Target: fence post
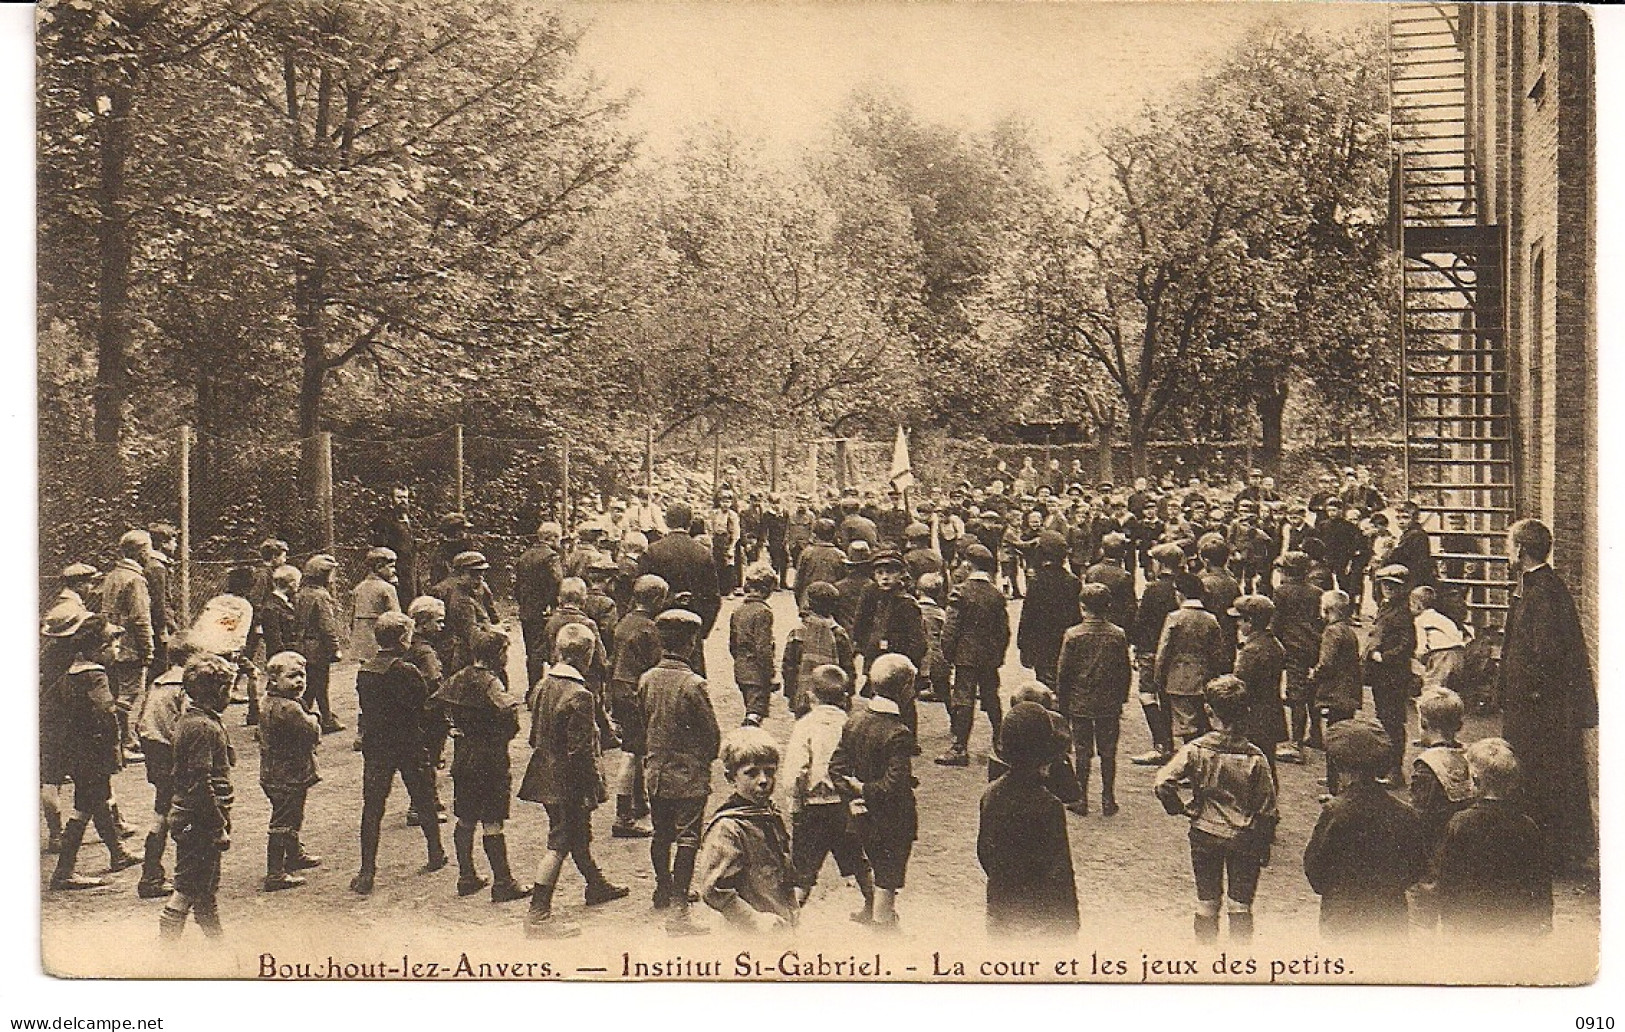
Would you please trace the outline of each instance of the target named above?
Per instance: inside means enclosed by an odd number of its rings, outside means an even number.
[[[180,607],[183,619],[189,623],[192,617],[191,605],[190,560],[190,449],[191,427],[184,423],[179,429],[179,543],[178,547]]]
[[[772,429],[770,440],[770,492],[777,493],[780,489],[779,437],[777,429]]]
[[[843,437],[834,439],[835,456],[834,460],[835,472],[835,487],[838,493],[844,494],[848,483],[848,439]]]
[[[716,497],[720,490],[720,429],[714,425],[713,430],[713,482],[712,499],[714,505]]]
[[[654,430],[652,424],[646,427],[645,436],[645,467],[644,486],[649,495],[647,500],[652,499],[652,494],[654,475]]]
[[[818,466],[819,442],[815,440],[809,444],[809,497],[813,499],[816,505],[818,493]]]
[[[319,516],[324,550],[329,551],[335,548],[336,541],[334,515],[333,490],[332,437],[331,432],[319,432],[317,436],[316,505]]]
[[[570,533],[572,522],[570,518],[571,495],[570,484],[570,447],[567,441],[563,446],[561,472],[562,489],[561,506],[561,518],[566,534]]]
[[[464,503],[464,429],[462,423],[454,424],[455,512],[465,512]]]

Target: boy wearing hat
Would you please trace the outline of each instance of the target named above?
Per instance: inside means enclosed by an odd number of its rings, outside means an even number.
[[[906,549],[903,560],[910,583],[917,586],[924,575],[931,573],[941,576],[945,570],[943,558],[932,546],[932,531],[924,522],[915,522],[908,525],[904,533]],[[922,510],[930,510],[929,502],[922,504]]]
[[[190,913],[204,934],[212,938],[222,935],[216,900],[221,872],[221,855],[229,848],[234,791],[229,774],[236,759],[221,719],[238,672],[235,665],[213,654],[200,653],[189,659],[183,675],[188,705],[176,729],[174,744],[174,793],[169,814],[170,828],[177,850],[173,891],[159,915],[160,937],[171,941],[180,937]]]
[[[115,645],[106,670],[118,709],[119,736],[125,760],[141,759],[131,713],[139,714],[148,664],[153,660],[155,645],[151,598],[145,569],[151,550],[151,538],[145,530],[129,530],[118,542],[119,557],[103,579],[99,609],[111,624],[124,628]]]
[[[1421,826],[1415,810],[1386,792],[1375,779],[1389,768],[1391,748],[1385,730],[1371,718],[1355,717],[1330,726],[1325,733],[1328,755],[1348,777],[1338,794],[1325,804],[1304,854],[1303,866],[1310,885],[1321,897],[1320,930],[1325,937],[1402,937],[1408,933],[1407,888],[1425,877],[1427,865]]]
[[[557,602],[557,596],[563,576],[560,548],[562,528],[557,522],[545,521],[538,528],[535,541],[520,556],[515,564],[513,576],[513,591],[526,652],[526,683],[533,686],[541,677],[550,661],[544,641],[544,626]]]
[[[1281,687],[1284,664],[1284,650],[1271,629],[1275,613],[1274,604],[1266,597],[1257,594],[1239,597],[1230,612],[1237,622],[1240,643],[1234,662],[1234,674],[1246,684],[1250,705],[1249,717],[1245,729],[1248,736],[1271,760],[1272,765],[1280,757],[1276,751],[1289,737],[1281,695]],[[1302,763],[1302,756],[1294,750],[1289,762]]]
[[[1277,755],[1288,762],[1302,762],[1304,748],[1321,746],[1321,728],[1314,700],[1313,687],[1308,675],[1318,656],[1324,625],[1320,613],[1321,591],[1306,581],[1310,559],[1302,551],[1288,551],[1277,562],[1283,578],[1274,593],[1275,615],[1272,626],[1284,652],[1285,694],[1290,717],[1290,742],[1283,745]]]
[[[1079,580],[1064,568],[1066,541],[1053,531],[1042,531],[1032,555],[1037,568],[1030,579],[1017,630],[1017,649],[1022,664],[1034,670],[1038,681],[1053,689],[1056,685],[1057,669],[1063,637],[1081,618],[1078,599]]]
[[[88,610],[94,582],[99,574],[95,567],[77,561],[63,569],[59,579],[61,587],[55,601],[57,603],[70,602]]]
[[[1175,574],[1174,585],[1180,607],[1165,620],[1155,653],[1154,682],[1159,698],[1166,699],[1169,707],[1171,733],[1186,744],[1209,731],[1202,695],[1208,682],[1230,669],[1234,656],[1233,639],[1227,642],[1215,616],[1204,608],[1202,582],[1192,573]],[[1245,734],[1245,723],[1234,728],[1238,734]]]
[[[668,588],[664,580],[650,573],[637,578],[633,585],[631,610],[616,624],[614,636],[616,648],[610,685],[610,703],[619,734],[624,761],[616,786],[616,817],[611,834],[617,838],[648,838],[652,833],[637,821],[648,814],[648,801],[644,770],[645,730],[638,695],[638,684],[644,674],[658,664],[662,656],[662,646],[654,617],[666,607]]]
[[[1023,702],[1012,707],[1000,727],[999,754],[1010,769],[985,790],[980,800],[977,857],[987,877],[986,904],[988,932],[994,936],[1047,937],[1076,935],[1079,927],[1078,903],[1064,811],[1061,802],[1044,787],[1041,770],[1053,758],[1054,730],[1048,713],[1037,703]]]
[[[638,691],[646,729],[646,774],[654,828],[651,844],[651,858],[655,879],[654,908],[673,911],[667,921],[667,932],[674,935],[704,934],[708,929],[693,920],[689,912],[689,892],[694,873],[706,798],[709,793],[711,765],[718,755],[720,734],[705,681],[689,666],[703,623],[698,615],[684,609],[667,609],[655,619],[663,650],[661,661],[641,678]]]
[[[821,582],[836,584],[844,575],[844,553],[834,543],[836,531],[835,524],[832,520],[821,518],[815,521],[811,529],[811,541],[798,555],[796,562],[797,575],[795,589],[798,608],[805,609],[807,592],[813,584]]]
[[[444,632],[445,604],[433,595],[423,595],[411,601],[406,612],[413,622],[412,635],[403,657],[423,674],[428,699],[425,705],[423,726],[425,761],[430,774],[431,792],[435,799],[437,817],[441,824],[445,822],[444,806],[439,797],[436,772],[443,763],[444,746],[450,732],[450,725],[442,706],[435,698],[444,683],[444,664],[443,653],[446,648]],[[410,827],[416,827],[423,816],[409,807],[406,824]]]
[[[331,555],[319,554],[310,558],[305,565],[295,605],[294,625],[298,651],[305,657],[307,664],[307,687],[304,701],[308,709],[314,704],[319,713],[323,734],[330,734],[345,730],[332,713],[330,697],[330,673],[332,665],[344,659],[340,643],[337,606],[329,588],[338,563]]]
[[[484,578],[490,567],[484,553],[466,549],[451,559],[451,573],[437,584],[435,594],[441,597],[446,607],[445,624],[449,649],[445,664],[445,672],[448,677],[473,664],[473,641],[477,631],[496,628],[500,622],[495,609],[494,600]],[[504,669],[495,672],[506,683],[506,674]]]
[[[1214,677],[1203,689],[1207,715],[1215,729],[1188,742],[1156,775],[1153,790],[1169,815],[1190,818],[1189,841],[1198,902],[1193,925],[1198,942],[1210,943],[1218,939],[1220,902],[1229,895],[1229,939],[1240,944],[1252,941],[1253,906],[1260,869],[1268,863],[1278,817],[1275,782],[1267,757],[1240,730],[1250,710],[1245,685],[1235,676]],[[1190,783],[1193,795],[1188,804],[1179,792],[1181,783]]]
[[[1407,583],[1410,572],[1403,566],[1390,564],[1377,569],[1375,578],[1380,605],[1365,647],[1365,680],[1370,685],[1377,719],[1383,725],[1391,743],[1392,763],[1383,776],[1403,785],[1403,764],[1406,741],[1406,704],[1411,695],[1413,675],[1410,664],[1416,648],[1415,626],[1409,609]]]
[[[835,585],[839,598],[839,604],[836,615],[837,621],[856,639],[857,616],[875,590],[873,560],[874,549],[866,540],[859,538],[848,544],[843,566],[844,574]]]
[[[197,652],[185,631],[171,639],[168,657],[173,665],[157,677],[149,687],[137,723],[137,733],[141,742],[147,779],[154,791],[154,823],[144,842],[142,875],[137,887],[137,895],[144,899],[165,898],[172,889],[163,866],[170,827],[168,817],[174,794],[174,738],[186,705],[184,685],[184,666]]]
[[[564,937],[579,934],[579,926],[554,919],[551,901],[566,857],[572,858],[586,882],[585,901],[589,907],[625,897],[631,890],[608,882],[591,855],[591,813],[605,799],[605,787],[599,765],[599,746],[595,719],[596,703],[578,667],[593,655],[593,633],[581,624],[562,628],[555,646],[559,661],[548,670],[532,695],[530,742],[533,752],[518,793],[520,799],[545,806],[548,818],[547,851],[540,864],[524,929],[530,937]],[[460,865],[467,853],[472,878],[472,836],[470,831],[466,851],[460,837],[458,844]]]
[[[1359,640],[1352,621],[1353,602],[1345,592],[1334,589],[1321,593],[1320,612],[1324,626],[1315,663],[1307,675],[1321,716],[1326,727],[1350,719],[1362,708],[1364,692]],[[1326,772],[1327,793],[1334,795],[1338,791],[1339,783],[1336,761],[1328,754]]]
[[[991,551],[977,544],[965,548],[960,568],[963,578],[958,590],[948,601],[943,634],[943,653],[953,672],[950,693],[950,723],[953,740],[950,749],[934,761],[940,765],[962,767],[969,766],[968,745],[978,702],[988,719],[995,743],[1002,714],[999,693],[999,670],[1009,645],[1010,632],[1006,600],[992,580],[996,562]]]
[[[916,669],[908,658],[893,653],[879,657],[870,672],[869,685],[873,693],[863,704],[853,706],[829,763],[830,778],[848,802],[859,801],[858,834],[872,872],[876,891],[872,922],[888,930],[897,927],[896,896],[904,885],[908,860],[917,834],[917,809],[911,765],[914,738],[902,721],[898,701],[911,691]]]
[[[178,544],[178,531],[166,522],[149,523],[148,532],[152,546],[148,551],[144,572],[148,584],[154,649],[149,669],[149,678],[169,666],[163,652],[169,639],[179,628],[170,570]]]
[[[1099,583],[1107,588],[1112,602],[1106,618],[1126,632],[1134,626],[1137,604],[1133,575],[1126,565],[1130,540],[1122,533],[1114,531],[1104,535],[1101,541],[1101,560],[1087,568],[1082,578],[1085,583]]]
[[[352,591],[353,602],[350,625],[350,644],[355,660],[365,662],[377,655],[377,646],[374,630],[376,620],[383,612],[400,612],[402,608],[395,584],[397,555],[391,549],[379,546],[371,548],[366,555],[368,573]]]
[[[773,614],[766,601],[777,587],[777,577],[772,567],[757,563],[748,568],[744,576],[745,599],[730,616],[729,647],[733,662],[734,678],[742,697],[745,711],[744,724],[760,726],[769,714],[774,683],[776,645],[773,632]]]
[[[496,628],[482,628],[474,633],[473,663],[450,677],[435,698],[444,706],[455,733],[451,773],[453,784],[454,842],[459,871],[458,895],[469,896],[487,884],[474,867],[473,841],[476,824],[482,829],[482,843],[492,871],[490,896],[493,903],[509,902],[528,896],[531,888],[514,880],[509,862],[503,823],[509,818],[512,789],[508,743],[518,734],[520,700],[509,694],[496,672],[505,666],[508,637]],[[588,630],[593,643],[598,642],[596,632]]]
[[[257,734],[260,744],[260,784],[270,804],[265,891],[277,891],[302,886],[306,880],[296,872],[318,866],[321,858],[306,854],[299,840],[308,790],[320,780],[314,754],[321,737],[319,722],[301,703],[306,678],[305,661],[298,653],[284,652],[273,655],[267,663],[267,696]]]
[[[604,552],[590,564],[586,572],[587,594],[581,608],[597,627],[606,660],[614,653],[613,632],[621,614],[613,595],[616,580],[620,574],[620,565],[614,557]],[[607,669],[605,675],[607,683]]]
[[[411,638],[412,620],[403,614],[389,613],[379,616],[375,629],[380,653],[357,670],[356,687],[360,702],[359,727],[363,761],[360,842],[361,868],[350,884],[351,891],[367,896],[373,891],[384,810],[397,773],[407,789],[412,808],[421,815],[436,813],[431,773],[427,760],[423,725],[428,693],[423,673],[404,657]],[[447,863],[437,819],[419,822],[428,847],[424,873],[440,870]]]
[[[1164,542],[1151,546],[1148,553],[1153,565],[1154,577],[1147,585],[1139,604],[1130,636],[1137,662],[1138,695],[1152,739],[1152,750],[1130,758],[1133,764],[1145,766],[1161,766],[1173,756],[1170,701],[1159,690],[1155,673],[1158,647],[1167,618],[1181,607],[1174,578],[1182,569],[1185,554],[1177,544]]]
[[[1079,598],[1083,612],[1081,622],[1065,632],[1060,652],[1056,693],[1061,712],[1069,718],[1081,796],[1073,811],[1087,815],[1087,786],[1092,756],[1100,756],[1102,814],[1113,817],[1119,809],[1115,799],[1115,769],[1122,706],[1126,703],[1132,675],[1127,635],[1108,618],[1114,604],[1109,587],[1101,583],[1088,583],[1081,586]]]
[[[926,634],[919,604],[906,588],[906,569],[901,555],[894,549],[887,548],[876,552],[873,564],[874,589],[859,606],[853,638],[856,650],[863,657],[865,669],[881,655],[890,652],[906,656],[916,667],[924,661],[927,648]],[[911,733],[917,735],[918,721],[916,698],[912,683],[904,696],[898,700],[902,716]]]
[[[461,554],[475,549],[470,523],[462,512],[453,512],[442,516],[437,527],[438,539],[435,543],[431,556],[428,582],[434,586],[433,591],[447,578],[455,574],[455,558]]]

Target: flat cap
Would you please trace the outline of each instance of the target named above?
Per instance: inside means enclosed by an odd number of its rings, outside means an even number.
[[[901,554],[894,548],[883,548],[873,553],[871,561],[875,568],[888,567],[900,568],[904,565]]]
[[[1242,619],[1253,620],[1272,617],[1276,608],[1272,600],[1265,596],[1255,594],[1239,596],[1228,611],[1229,615]]]
[[[844,562],[848,565],[860,565],[871,562],[873,558],[870,545],[866,540],[859,538],[849,543],[846,549],[846,556]]]
[[[315,574],[334,571],[338,568],[338,562],[333,556],[325,553],[319,553],[309,558],[305,563],[303,569],[304,576],[309,577]]]
[[[1374,580],[1381,581],[1404,582],[1410,578],[1410,571],[1407,566],[1397,563],[1392,563],[1379,568],[1374,575]]]
[[[452,564],[453,568],[458,571],[475,570],[489,570],[489,563],[486,557],[482,552],[471,550],[458,553],[454,558]]]
[[[992,552],[979,542],[968,546],[959,553],[962,558],[969,560],[991,561],[993,557]]]
[[[1173,564],[1183,563],[1185,556],[1185,552],[1177,543],[1169,542],[1163,542],[1152,547],[1149,554],[1153,560],[1164,563]]]
[[[384,562],[396,562],[398,557],[394,550],[381,546],[370,548],[366,555],[367,563]]]
[[[669,608],[658,614],[656,618],[656,625],[661,626],[671,627],[688,626],[697,628],[703,625],[703,619],[697,614],[689,610],[681,608]]]
[[[63,569],[60,575],[61,579],[70,580],[96,576],[99,571],[94,567],[82,562],[76,562]]]
[[[1328,758],[1341,768],[1367,771],[1384,769],[1392,761],[1391,740],[1382,726],[1370,717],[1358,715],[1335,723],[1323,733]]]
[[[1288,573],[1298,574],[1306,572],[1311,564],[1311,558],[1305,551],[1292,550],[1281,556],[1276,562],[1278,566]]]

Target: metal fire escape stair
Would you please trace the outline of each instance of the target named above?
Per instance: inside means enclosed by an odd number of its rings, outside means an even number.
[[[1389,8],[1390,90],[1401,263],[1402,412],[1406,434],[1405,467],[1407,495],[1420,504],[1443,581],[1461,593],[1476,629],[1500,628],[1506,614],[1510,572],[1504,552],[1504,535],[1514,513],[1513,429],[1505,331],[1503,228],[1482,222],[1474,186],[1474,161],[1469,149],[1467,69],[1463,40],[1468,4],[1400,3]]]

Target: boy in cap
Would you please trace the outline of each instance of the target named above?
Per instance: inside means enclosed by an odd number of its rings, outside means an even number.
[[[1186,744],[1209,731],[1202,697],[1209,681],[1230,669],[1234,654],[1233,642],[1225,639],[1215,616],[1204,608],[1202,582],[1194,574],[1180,573],[1173,578],[1179,608],[1165,620],[1155,654],[1154,682],[1158,696],[1169,704],[1171,733]],[[1234,729],[1239,733],[1245,734],[1245,724]]]
[[[306,677],[304,657],[292,651],[273,655],[267,662],[267,695],[257,733],[260,744],[260,784],[270,804],[265,891],[277,891],[302,886],[306,880],[296,872],[318,866],[322,860],[305,852],[299,840],[308,790],[320,780],[314,754],[321,737],[319,722],[301,703]]]
[[[1513,800],[1519,788],[1520,763],[1509,744],[1502,738],[1487,738],[1475,742],[1465,750],[1476,802],[1451,819],[1438,854],[1437,896],[1442,926],[1447,933],[1483,935],[1503,943],[1508,936],[1533,938],[1551,930],[1553,909],[1552,880],[1547,849],[1539,828]]]
[[[344,658],[340,644],[337,606],[329,588],[338,562],[326,553],[313,556],[305,564],[295,605],[294,626],[298,652],[305,657],[307,664],[307,686],[304,700],[308,709],[313,705],[319,711],[323,733],[328,735],[345,729],[333,715],[330,698],[330,672],[333,665]]]
[[[154,676],[168,666],[164,651],[168,640],[180,627],[170,576],[170,570],[178,544],[178,531],[166,522],[149,523],[148,532],[151,542],[144,569],[150,600],[154,649],[148,676]]]
[[[856,677],[855,652],[851,636],[834,618],[839,606],[839,595],[834,585],[827,582],[817,582],[808,589],[800,625],[791,631],[787,638],[782,659],[782,682],[793,713],[798,717],[804,714],[814,705],[810,698],[811,682],[806,678],[817,667],[830,663],[845,671],[850,679]]]
[[[917,809],[911,765],[914,738],[902,721],[898,701],[911,691],[916,668],[905,656],[889,653],[878,658],[869,674],[869,686],[873,693],[862,705],[856,705],[848,717],[829,763],[830,778],[846,799],[859,802],[858,834],[867,860],[872,869],[875,888],[873,923],[889,930],[897,928],[896,895],[904,886],[908,860],[917,832]]]
[[[1370,685],[1376,716],[1389,736],[1394,759],[1384,777],[1403,785],[1403,762],[1406,744],[1406,704],[1411,695],[1413,676],[1411,664],[1416,647],[1415,625],[1408,606],[1407,590],[1408,570],[1403,566],[1390,564],[1377,569],[1375,578],[1379,604],[1372,631],[1365,644],[1365,680]]]
[[[587,594],[581,609],[597,626],[607,666],[608,659],[614,652],[613,635],[614,627],[619,622],[620,613],[613,595],[616,580],[620,573],[620,565],[612,555],[606,553],[601,555],[590,564],[586,572]],[[608,669],[604,671],[605,680],[600,689],[607,685]]]
[[[616,648],[610,685],[610,703],[621,741],[623,764],[616,786],[616,817],[611,834],[617,838],[649,838],[652,832],[637,822],[649,812],[644,766],[645,730],[638,695],[638,684],[644,673],[658,664],[662,656],[662,646],[654,617],[666,607],[668,588],[664,580],[652,574],[638,576],[633,586],[631,610],[616,624],[614,636]]]
[[[1278,758],[1291,762],[1303,762],[1303,748],[1321,746],[1321,728],[1308,672],[1315,665],[1324,628],[1320,612],[1321,591],[1306,581],[1310,558],[1302,551],[1288,551],[1277,562],[1283,576],[1274,593],[1275,615],[1273,622],[1276,636],[1283,647],[1286,703],[1290,713],[1291,739],[1278,750]]]
[[[1384,729],[1368,717],[1355,717],[1330,726],[1325,733],[1327,753],[1348,778],[1337,795],[1326,803],[1312,833],[1303,858],[1304,871],[1313,890],[1321,896],[1320,931],[1326,937],[1403,937],[1409,928],[1406,890],[1426,874],[1426,855],[1420,822],[1415,811],[1380,787],[1375,779],[1387,769],[1391,749]]]
[[[1353,602],[1344,591],[1334,589],[1321,593],[1320,612],[1324,626],[1315,663],[1307,673],[1321,718],[1326,726],[1350,719],[1362,708],[1364,692],[1359,640],[1352,621]],[[1339,785],[1336,761],[1328,754],[1325,781],[1330,795],[1336,795]]]
[[[116,643],[106,669],[112,692],[118,705],[117,714],[120,741],[125,760],[141,759],[131,713],[139,715],[148,665],[153,659],[155,646],[151,597],[144,569],[151,551],[151,537],[145,530],[127,531],[118,542],[119,557],[103,579],[99,609],[113,625],[124,628]]]
[[[431,773],[424,745],[423,723],[428,693],[423,673],[405,658],[413,627],[411,618],[395,612],[379,616],[375,629],[380,651],[377,656],[360,666],[355,679],[360,704],[359,727],[363,762],[360,840],[361,866],[349,887],[359,895],[368,895],[373,891],[383,815],[397,772],[406,788],[413,808],[421,815],[435,812]],[[419,822],[428,847],[424,873],[441,870],[447,863],[437,819]]]
[[[974,544],[964,549],[961,567],[963,582],[947,604],[943,636],[943,653],[952,668],[950,719],[953,742],[949,750],[935,759],[938,765],[964,767],[969,765],[968,745],[978,701],[988,718],[995,743],[1002,714],[999,693],[999,669],[1009,645],[1010,632],[1005,596],[992,582],[995,562],[990,550]]]
[[[184,665],[199,651],[192,646],[189,634],[182,632],[171,639],[168,656],[172,666],[157,677],[149,687],[137,723],[137,733],[141,742],[147,779],[154,789],[154,823],[144,842],[142,874],[137,886],[137,895],[144,899],[165,898],[172,889],[163,866],[170,827],[168,817],[174,794],[174,738],[186,705],[184,682]]]
[[[651,844],[651,860],[656,880],[654,903],[656,910],[671,909],[666,926],[671,935],[705,934],[708,929],[691,918],[689,900],[712,764],[719,752],[720,734],[705,682],[689,665],[703,622],[697,614],[684,609],[667,609],[655,619],[663,650],[661,661],[640,678],[639,693],[646,731],[646,774],[654,828]]]
[[[452,559],[450,575],[436,584],[435,594],[441,597],[446,607],[445,627],[449,648],[444,658],[445,674],[449,677],[473,663],[473,641],[477,631],[496,628],[500,624],[489,587],[485,584],[485,576],[490,567],[484,553],[472,550],[458,552]],[[495,672],[506,683],[507,673],[504,669]]]
[[[400,612],[402,608],[395,585],[397,556],[393,550],[379,546],[369,550],[366,556],[368,574],[353,588],[350,628],[350,644],[355,660],[365,662],[377,654],[377,647],[374,631],[375,621],[383,612]]]
[[[1064,568],[1066,542],[1060,535],[1050,531],[1042,531],[1032,555],[1036,568],[1029,580],[1027,594],[1017,628],[1017,649],[1022,664],[1034,670],[1038,681],[1053,689],[1056,685],[1057,668],[1064,634],[1080,620],[1078,596],[1079,580]]]
[[[1161,766],[1173,756],[1173,739],[1171,727],[1171,703],[1160,691],[1155,673],[1158,647],[1167,618],[1181,607],[1174,578],[1181,572],[1185,554],[1178,544],[1163,542],[1151,546],[1148,552],[1153,574],[1139,603],[1130,637],[1137,663],[1138,697],[1152,738],[1152,750],[1130,758],[1133,764],[1145,766]]]
[[[459,870],[458,895],[469,896],[486,885],[474,866],[473,841],[476,825],[481,827],[483,848],[492,869],[490,898],[493,903],[509,902],[529,896],[530,886],[515,881],[509,863],[504,827],[510,812],[511,779],[508,743],[519,733],[519,700],[508,693],[496,672],[505,667],[508,639],[499,629],[487,628],[474,632],[472,664],[451,676],[436,697],[443,704],[456,734],[451,772],[453,783],[454,844]],[[594,643],[597,634],[588,632]],[[436,824],[426,820],[425,827]]]
[[[527,936],[556,938],[579,934],[579,926],[553,918],[552,899],[566,856],[572,859],[586,882],[585,901],[589,907],[628,896],[630,889],[609,883],[591,856],[591,813],[605,798],[605,787],[599,764],[599,746],[595,715],[597,705],[578,667],[593,655],[593,633],[581,624],[562,628],[555,646],[559,661],[550,667],[532,695],[530,742],[533,752],[518,793],[520,799],[544,805],[548,818],[547,851],[539,866],[525,925]],[[467,849],[472,875],[472,840],[470,834]],[[464,842],[458,840],[459,862],[463,860]]]
[[[1082,622],[1066,631],[1061,648],[1056,693],[1061,712],[1069,718],[1081,796],[1072,811],[1084,816],[1088,814],[1087,787],[1092,756],[1100,756],[1102,814],[1113,817],[1119,810],[1115,797],[1116,752],[1120,733],[1121,710],[1127,699],[1132,674],[1126,633],[1107,618],[1114,605],[1110,590],[1105,584],[1091,583],[1081,586],[1079,598],[1083,611]]]
[[[1230,611],[1237,622],[1240,643],[1234,663],[1234,673],[1247,686],[1250,708],[1246,729],[1248,736],[1273,762],[1279,758],[1298,763],[1304,760],[1295,750],[1285,756],[1278,755],[1277,750],[1287,740],[1288,732],[1281,695],[1281,687],[1284,664],[1284,650],[1271,629],[1276,609],[1269,598],[1257,594],[1239,597]]]
[[[1087,568],[1081,579],[1086,583],[1099,583],[1108,588],[1112,604],[1106,615],[1111,622],[1126,632],[1133,628],[1137,607],[1133,575],[1126,564],[1130,540],[1122,533],[1114,531],[1104,535],[1101,541],[1101,560]]]
[[[853,634],[854,646],[864,660],[865,670],[881,655],[890,652],[906,656],[916,667],[924,661],[927,645],[925,630],[919,604],[906,588],[906,569],[902,557],[896,550],[888,548],[876,552],[873,564],[874,589],[860,603]],[[911,733],[917,735],[918,723],[916,698],[912,686],[905,696],[898,700],[903,718]]]
[[[909,578],[909,582],[917,587],[921,578],[930,572],[941,576],[945,570],[943,558],[932,545],[932,531],[926,523],[916,521],[908,525],[904,532],[905,551],[903,555],[903,562]],[[922,510],[930,511],[931,506],[929,502],[921,504]]]
[[[780,762],[779,746],[763,729],[748,725],[730,734],[721,745],[722,767],[732,791],[706,825],[696,866],[701,900],[735,926],[752,931],[771,931],[794,926],[799,911],[795,871],[790,858],[790,836],[772,800]]]
[[[977,856],[987,878],[986,905],[989,934],[1026,937],[1075,936],[1079,926],[1078,904],[1064,811],[1059,800],[1045,788],[1040,772],[1053,756],[1054,731],[1048,713],[1037,703],[1023,702],[1013,706],[1001,724],[999,754],[1010,769],[984,791],[980,801]]]
[[[1278,816],[1275,783],[1267,756],[1244,736],[1241,729],[1249,710],[1246,687],[1237,677],[1226,675],[1212,679],[1203,690],[1207,716],[1216,729],[1188,742],[1156,775],[1153,789],[1169,815],[1190,818],[1189,842],[1198,901],[1193,925],[1198,942],[1211,943],[1218,938],[1220,902],[1227,894],[1230,901],[1229,932],[1232,942],[1250,943],[1253,929],[1253,906],[1260,869],[1268,863]],[[1189,782],[1193,795],[1187,804],[1180,794],[1180,784]]]
[[[413,622],[412,635],[403,657],[423,674],[427,699],[425,704],[423,729],[425,761],[430,774],[430,787],[435,800],[437,819],[443,824],[446,819],[443,805],[438,794],[437,771],[443,763],[444,746],[450,732],[450,725],[443,707],[436,697],[444,682],[444,666],[443,651],[446,647],[444,632],[445,604],[433,595],[424,595],[410,601],[407,614]],[[409,827],[416,827],[423,816],[414,809],[409,808],[406,822]]]
[[[236,760],[221,718],[237,674],[235,665],[213,654],[199,653],[189,660],[184,672],[184,688],[189,702],[174,735],[174,794],[169,813],[170,829],[177,848],[174,889],[159,916],[160,937],[170,941],[180,937],[190,914],[207,937],[222,935],[216,901],[221,871],[221,854],[229,848],[234,792],[229,773]]]
[[[834,544],[836,529],[833,520],[819,518],[813,524],[811,530],[811,541],[798,555],[796,563],[796,580],[795,591],[798,608],[805,609],[807,592],[813,584],[824,582],[835,584],[844,576],[844,553]]]
[[[916,590],[922,628],[925,638],[925,651],[917,681],[919,688],[917,700],[946,702],[949,695],[950,670],[942,651],[942,635],[947,615],[941,605],[945,579],[940,574],[926,573],[917,581]]]
[[[777,587],[777,577],[771,566],[754,564],[745,570],[744,581],[745,598],[730,616],[729,647],[733,662],[734,678],[744,701],[744,724],[760,726],[769,714],[774,683],[776,645],[773,632],[773,614],[766,601]]]

